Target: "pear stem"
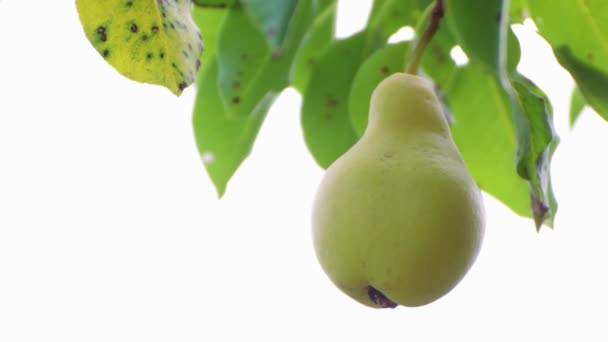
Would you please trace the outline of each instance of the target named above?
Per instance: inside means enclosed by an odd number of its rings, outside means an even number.
[[[416,45],[409,58],[409,61],[404,72],[415,75],[417,74],[426,47],[430,42],[437,31],[438,31],[440,22],[444,15],[444,0],[436,0],[429,23],[423,34],[416,44]]]

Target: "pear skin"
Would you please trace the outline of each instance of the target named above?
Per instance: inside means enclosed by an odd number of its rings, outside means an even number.
[[[430,303],[445,295],[457,285],[475,261],[483,239],[485,219],[482,197],[453,140],[439,101],[430,82],[420,76],[398,73],[385,78],[375,89],[372,95],[367,129],[359,141],[327,169],[316,195],[312,214],[313,244],[320,264],[333,283],[346,294],[362,304],[376,308],[402,306],[415,307]]]

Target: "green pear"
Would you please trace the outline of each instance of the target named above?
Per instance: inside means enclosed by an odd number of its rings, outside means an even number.
[[[425,305],[445,295],[457,285],[473,264],[478,254],[484,233],[485,217],[481,193],[472,178],[452,137],[440,103],[430,81],[418,76],[398,73],[386,78],[376,87],[372,95],[367,129],[359,141],[327,169],[316,196],[312,214],[313,239],[316,255],[323,269],[336,286],[358,302],[376,308]]]

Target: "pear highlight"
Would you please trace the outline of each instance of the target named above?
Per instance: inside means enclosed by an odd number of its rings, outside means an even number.
[[[451,291],[461,280],[475,261],[483,239],[485,220],[482,198],[453,140],[439,101],[430,82],[420,76],[398,73],[385,78],[375,89],[372,95],[367,129],[359,141],[328,168],[316,195],[312,214],[313,244],[320,264],[333,283],[346,294],[362,304],[376,308],[392,308],[399,305],[413,307],[431,303]]]

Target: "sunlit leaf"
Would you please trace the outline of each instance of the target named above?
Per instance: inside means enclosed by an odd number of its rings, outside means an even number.
[[[217,60],[214,56],[207,67],[201,71],[197,85],[197,95],[194,109],[193,122],[193,127],[199,152],[204,165],[217,190],[219,197],[224,194],[228,182],[243,161],[249,154],[268,109],[272,103],[274,96],[270,95],[264,98],[260,104],[251,115],[244,117],[235,117],[231,118],[226,115],[217,87],[218,74],[219,70]]]
[[[124,76],[136,81],[164,86],[177,95],[181,94],[186,87],[194,82],[200,63],[200,57],[203,49],[200,32],[191,16],[191,2],[187,0],[134,0],[130,1],[118,0],[97,1],[93,0],[75,0],[81,22],[87,37],[102,57]]]
[[[532,16],[542,36],[550,43],[559,62],[571,73],[588,104],[605,119],[608,119],[608,99],[605,91],[608,78],[608,1],[602,0],[561,0],[557,6],[554,1],[536,0],[527,0]]]
[[[539,0],[527,0],[533,18],[541,34],[551,45],[554,49],[568,47],[572,53],[573,57],[600,70],[608,73],[608,1],[602,0],[560,0],[558,6],[555,1]]]
[[[455,118],[454,122],[451,127],[455,142],[460,150],[473,177],[480,188],[499,200],[519,215],[531,217],[531,203],[526,181],[519,176],[516,171],[516,137],[509,98],[505,92],[492,71],[482,65],[472,62],[463,68],[459,68],[452,85],[446,94],[450,108]]]

